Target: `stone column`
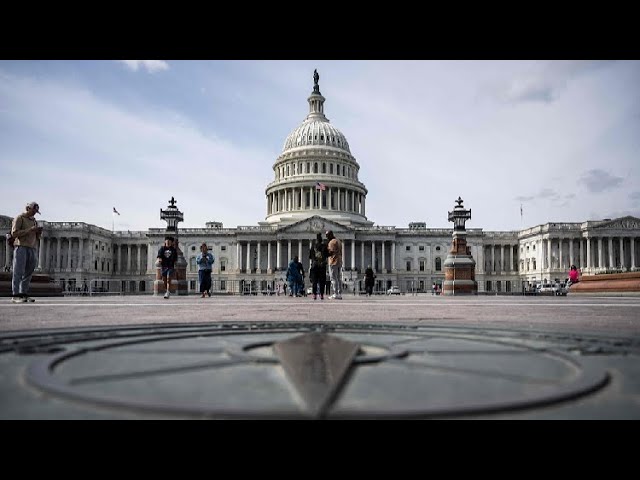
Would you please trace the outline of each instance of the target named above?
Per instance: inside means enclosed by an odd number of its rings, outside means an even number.
[[[328,190],[328,208],[329,210],[333,210],[333,200],[332,191],[332,187],[329,187]]]
[[[239,240],[236,243],[236,264],[237,262],[236,268],[236,272],[240,272],[241,266],[241,244]]]
[[[375,266],[375,258],[376,260],[375,253],[375,241],[372,240],[371,243],[371,266],[374,272],[377,272],[377,270]]]
[[[282,241],[278,240],[276,242],[276,269],[280,269],[281,267],[281,242]]]
[[[609,237],[608,239],[609,259],[609,268],[613,268],[615,267],[614,263],[613,246],[613,237]]]
[[[588,269],[592,268],[593,264],[591,257],[591,238],[587,237],[586,240],[586,265]]]
[[[563,240],[561,237],[558,242],[559,252],[559,267],[561,271],[564,268],[563,263]]]
[[[573,239],[572,237],[569,241],[569,251],[570,265],[573,265],[574,263]]]
[[[392,253],[391,251],[392,259],[392,271],[395,271],[396,269],[395,258],[396,260],[396,243],[395,240],[392,244]]]
[[[365,207],[366,197],[363,196],[362,201],[362,213],[364,217],[365,214]]]
[[[127,244],[127,265],[126,270],[128,274],[131,272],[131,244]]]
[[[135,272],[136,274],[140,274],[141,268],[141,245],[137,244],[139,245],[136,245],[137,254],[136,257],[136,263]]]
[[[501,273],[505,271],[504,264],[504,245],[501,245],[499,246],[500,250],[500,271]]]
[[[259,240],[257,243],[257,273],[261,273],[262,272],[261,267],[261,243]]]
[[[43,271],[44,267],[44,235],[41,235],[39,242],[38,255],[38,267],[39,271]],[[5,241],[4,244],[6,249],[8,246]]]
[[[61,236],[56,239],[57,246],[56,253],[56,269],[60,270],[61,266]]]
[[[626,267],[624,259],[624,252],[623,241],[623,237],[620,237],[619,241],[620,245],[620,265],[623,270],[627,268]]]
[[[355,239],[352,239],[351,242],[351,269],[353,270],[355,267]]]
[[[299,262],[303,263],[302,262],[303,256],[302,258],[303,245],[302,240],[298,240],[298,256]]]
[[[251,258],[250,251],[251,253],[250,245],[250,241],[248,241],[246,245],[247,245],[246,260],[246,271],[247,273],[251,273],[252,267]]]
[[[550,272],[552,268],[552,239],[548,237],[547,242],[547,247],[548,245],[547,254],[547,267],[549,271]]]
[[[147,243],[147,273],[148,273],[155,270],[155,258],[157,258],[153,256],[153,252],[155,251],[155,246],[150,243]]]
[[[598,237],[598,268],[601,269],[603,268],[604,258],[604,254],[602,246],[603,241],[602,237]]]
[[[635,237],[630,237],[630,244],[631,264],[631,270],[635,270],[636,267],[635,262]]]
[[[121,253],[122,249],[122,245],[120,244],[117,245],[118,250],[117,257],[117,273],[122,273],[123,270],[121,260],[122,262]]]
[[[386,273],[385,251],[385,243],[384,241],[380,242],[382,243],[382,273]]]
[[[67,238],[68,242],[68,247],[67,251],[68,255],[67,256],[66,269],[69,270],[71,269],[71,255],[72,241],[72,237],[69,237]]]
[[[83,255],[84,251],[84,239],[83,237],[79,237],[78,256],[78,268],[83,269],[84,267]]]
[[[292,242],[289,238],[288,243],[288,249],[287,251],[288,255],[286,261],[286,263],[287,267],[292,257]]]
[[[364,271],[366,267],[365,262],[365,257],[364,253],[365,247],[365,243],[363,239],[361,242],[361,272],[365,272]]]
[[[271,260],[271,241],[268,241],[267,246],[267,268],[268,272],[266,273],[272,273]]]

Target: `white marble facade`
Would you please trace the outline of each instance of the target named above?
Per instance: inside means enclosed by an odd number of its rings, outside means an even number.
[[[216,258],[213,273],[214,284],[221,290],[236,291],[247,282],[260,290],[283,277],[289,260],[296,254],[307,268],[309,248],[317,233],[331,229],[343,243],[344,277],[348,291],[358,285],[368,264],[377,272],[377,289],[384,290],[397,284],[402,291],[429,290],[434,282],[441,285],[444,280],[443,265],[452,241],[452,229],[429,229],[424,222],[411,223],[408,228],[376,225],[366,217],[366,186],[359,181],[359,166],[344,135],[324,116],[324,99],[318,89],[308,98],[309,115],[285,140],[283,151],[273,164],[274,178],[265,189],[266,218],[257,225],[228,228],[217,222],[208,222],[204,228],[181,228],[179,232],[180,246],[185,256],[189,291],[198,288],[195,261],[201,243],[207,242]],[[624,217],[618,219],[575,223],[549,223],[517,231],[486,232],[481,229],[468,229],[467,240],[476,263],[476,278],[479,292],[518,292],[524,283],[567,278],[570,265],[575,264],[586,274],[610,271],[637,271],[640,266],[640,218]],[[77,288],[90,281],[98,287],[102,281],[128,291],[151,291],[150,285],[155,277],[155,255],[164,238],[164,229],[133,232],[114,232],[81,222],[41,222],[44,231],[38,250],[38,270]],[[0,265],[10,266],[13,254],[4,241],[0,244]],[[0,215],[0,233],[9,232],[11,218]],[[465,192],[451,192],[452,199]]]

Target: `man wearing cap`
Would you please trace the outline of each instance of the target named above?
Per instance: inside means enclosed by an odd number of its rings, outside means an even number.
[[[11,234],[14,239],[14,246],[15,248],[13,262],[12,290],[13,294],[12,302],[17,303],[34,302],[35,300],[28,296],[32,275],[37,264],[36,247],[40,239],[42,228],[38,226],[35,217],[36,213],[40,214],[39,210],[39,206],[37,202],[31,202],[26,205],[26,212],[15,217],[12,223]]]

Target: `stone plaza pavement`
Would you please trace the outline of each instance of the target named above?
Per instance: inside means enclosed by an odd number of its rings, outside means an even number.
[[[454,297],[415,295],[364,297],[345,296],[343,300],[281,297],[190,296],[165,298],[149,296],[37,298],[34,304],[12,304],[7,298],[0,299],[0,419],[377,419],[381,418],[550,419],[640,419],[640,297],[585,296],[549,297],[494,296]]]
[[[332,322],[336,321],[417,323],[423,325],[438,324],[505,327],[523,329],[530,328],[629,335],[640,335],[640,297],[584,296],[577,297],[527,296],[493,296],[449,297],[423,294],[392,296],[344,296],[342,300],[314,300],[310,297],[296,298],[285,296],[216,296],[204,299],[196,295],[172,297],[168,299],[152,296],[107,296],[51,298],[37,298],[33,304],[12,304],[8,298],[0,299],[0,332],[48,328],[107,326],[174,323],[193,324],[212,322],[249,321],[287,321]]]

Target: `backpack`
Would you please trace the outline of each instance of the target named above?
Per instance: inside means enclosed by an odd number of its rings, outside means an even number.
[[[316,267],[321,267],[325,264],[326,260],[324,249],[324,245],[323,244],[319,244],[314,247],[313,266]]]

